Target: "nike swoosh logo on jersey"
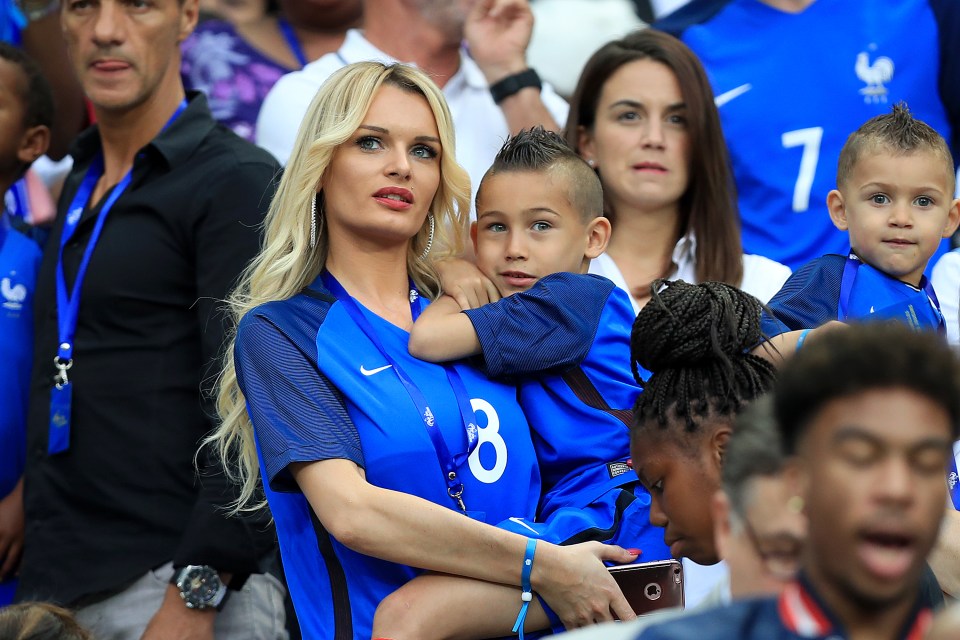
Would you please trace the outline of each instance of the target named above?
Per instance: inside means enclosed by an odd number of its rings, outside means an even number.
[[[514,523],[521,526],[538,535],[540,535],[538,531],[531,527],[525,522],[521,519],[516,517],[510,517],[509,520]]]
[[[752,84],[747,83],[719,95],[715,97],[715,104],[718,108],[722,106],[752,89]]]
[[[360,368],[360,372],[365,376],[371,376],[390,368],[394,365],[389,364],[370,370],[366,369],[362,364]]]

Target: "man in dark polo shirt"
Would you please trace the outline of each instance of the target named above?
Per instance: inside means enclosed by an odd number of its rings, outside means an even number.
[[[97,124],[79,136],[72,152],[75,162],[59,203],[58,218],[43,258],[36,295],[36,328],[25,478],[26,533],[18,598],[50,600],[78,608],[78,617],[101,639],[270,639],[283,637],[282,586],[259,571],[276,541],[265,519],[226,517],[232,495],[214,460],[203,452],[194,460],[201,440],[216,424],[210,394],[226,327],[219,307],[259,243],[258,227],[268,204],[277,165],[269,155],[215,124],[202,94],[185,95],[180,79],[179,45],[197,23],[198,0],[63,0],[60,18],[73,66],[94,109]]]
[[[832,332],[805,346],[782,369],[774,397],[776,417],[787,453],[794,456],[786,471],[804,502],[809,528],[798,580],[788,585],[779,597],[742,602],[650,628],[639,636],[642,640],[721,639],[869,638],[873,640],[922,639],[932,619],[933,597],[924,587],[925,559],[936,541],[947,498],[946,470],[960,426],[960,364],[944,342],[933,332],[918,333],[898,323],[862,325]]]

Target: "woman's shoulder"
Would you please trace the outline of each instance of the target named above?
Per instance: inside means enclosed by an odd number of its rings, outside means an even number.
[[[766,303],[777,293],[792,273],[789,267],[764,256],[752,254],[743,254],[743,279],[741,285],[741,289]]]
[[[242,339],[256,341],[265,337],[269,334],[281,333],[295,343],[305,341],[312,343],[319,328],[323,323],[330,307],[335,299],[327,293],[306,287],[303,291],[287,299],[266,302],[256,306],[243,315],[237,329],[238,341]]]

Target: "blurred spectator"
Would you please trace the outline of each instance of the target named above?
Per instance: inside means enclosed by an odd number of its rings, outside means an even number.
[[[292,71],[302,69],[307,63],[333,51],[342,45],[347,28],[359,26],[363,13],[363,0],[278,0],[277,9],[240,24],[222,20],[208,20],[201,23],[182,45],[183,58],[181,70],[185,87],[207,93],[210,109],[216,119],[250,142],[255,140],[257,117],[264,98],[280,77]]]
[[[775,640],[779,638],[922,638],[932,620],[933,594],[923,587],[927,570],[925,559],[936,541],[947,496],[943,473],[960,426],[960,363],[935,333],[917,332],[897,323],[854,326],[843,332],[830,332],[797,353],[781,369],[774,396],[775,415],[787,453],[792,459],[784,475],[803,501],[809,532],[801,557],[799,577],[776,598],[748,600],[650,628],[640,636],[643,640],[694,638],[705,640],[728,638]]]
[[[216,308],[259,245],[258,230],[277,165],[268,154],[216,125],[201,94],[186,95],[181,83],[179,45],[197,23],[197,0],[155,0],[145,3],[99,0],[63,3],[60,18],[73,66],[95,111],[97,125],[85,131],[71,148],[75,162],[59,204],[59,213],[40,267],[35,300],[34,368],[31,379],[24,486],[26,529],[17,598],[76,605],[78,620],[104,638],[120,640],[209,639],[213,637],[283,639],[282,587],[260,569],[275,547],[275,535],[263,520],[228,518],[224,507],[233,497],[219,468],[197,447],[214,423],[209,388],[228,326]]]
[[[276,0],[201,0],[200,5],[201,12],[200,25],[206,19],[221,19],[234,25],[247,24],[259,20],[266,14],[275,13],[278,9]]]

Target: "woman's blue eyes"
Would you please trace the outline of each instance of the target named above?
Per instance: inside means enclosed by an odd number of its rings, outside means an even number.
[[[374,150],[382,148],[382,144],[380,140],[374,137],[363,137],[357,140],[357,145],[361,148],[365,150]]]
[[[426,159],[433,158],[437,155],[435,150],[428,146],[424,145],[420,145],[413,148],[412,152],[415,156]]]
[[[375,151],[383,148],[383,143],[379,138],[372,136],[365,136],[358,139],[356,143],[360,148],[366,151]],[[417,145],[411,148],[410,153],[418,158],[425,159],[431,159],[437,157],[437,151],[427,145]]]

